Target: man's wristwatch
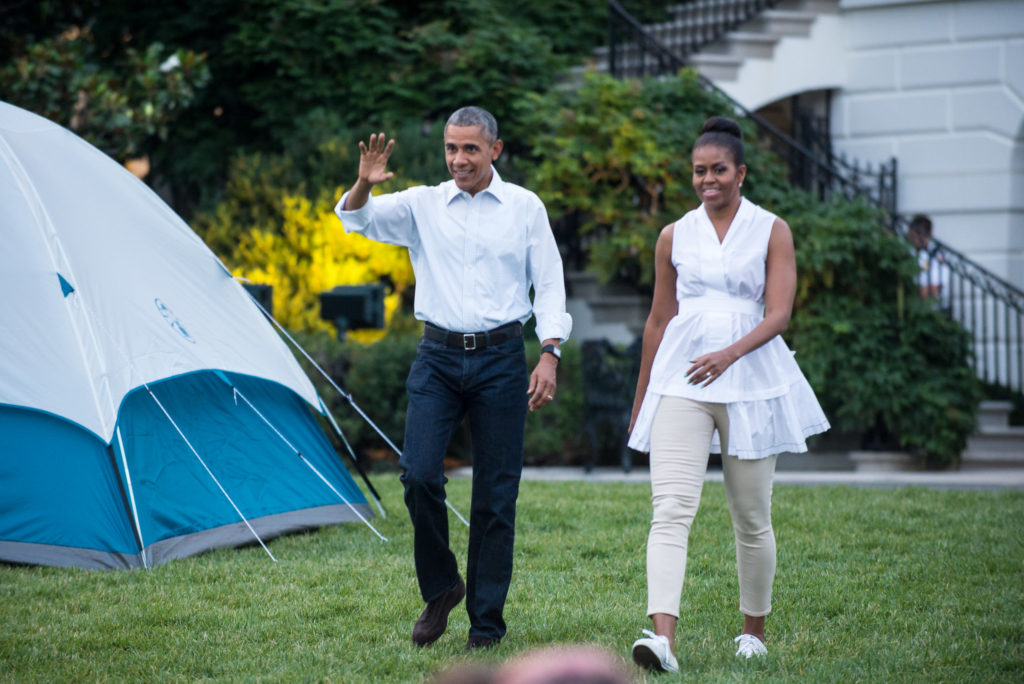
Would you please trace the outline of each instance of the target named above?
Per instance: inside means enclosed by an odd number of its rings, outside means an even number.
[[[556,359],[560,360],[561,356],[561,351],[559,347],[555,345],[551,344],[546,344],[541,349],[541,353],[549,353],[553,355]]]

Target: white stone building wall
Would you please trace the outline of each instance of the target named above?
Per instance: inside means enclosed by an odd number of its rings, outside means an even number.
[[[898,208],[903,214],[926,213],[933,218],[936,236],[1015,285],[1024,289],[1024,0],[844,0],[840,4],[844,81],[834,97],[832,127],[836,148],[862,160],[881,160],[894,155],[899,162]]]
[[[781,38],[770,58],[746,58],[736,79],[717,84],[751,111],[801,92],[832,90],[832,131],[836,149],[854,159],[876,165],[894,156],[898,159],[898,208],[903,214],[926,213],[932,217],[937,237],[1019,288],[1024,288],[1024,0],[839,0],[837,12],[819,14],[807,36]]]

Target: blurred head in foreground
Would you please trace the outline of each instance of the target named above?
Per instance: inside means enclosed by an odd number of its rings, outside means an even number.
[[[610,653],[597,647],[584,646],[542,648],[522,654],[495,668],[490,668],[477,664],[458,666],[442,673],[434,680],[434,684],[631,684],[635,681],[628,673],[620,661]]]

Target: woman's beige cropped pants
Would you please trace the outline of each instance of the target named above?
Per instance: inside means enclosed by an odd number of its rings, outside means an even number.
[[[771,611],[771,593],[776,564],[776,548],[770,513],[772,482],[777,456],[754,460],[741,460],[728,454],[728,417],[725,404],[700,402],[677,397],[663,396],[652,425],[651,446],[651,468],[653,515],[647,548],[648,615],[663,613],[678,617],[687,557],[688,536],[699,505],[713,431],[718,429],[723,455],[723,472],[728,505],[734,528],[740,595],[739,611],[748,616],[763,616]]]

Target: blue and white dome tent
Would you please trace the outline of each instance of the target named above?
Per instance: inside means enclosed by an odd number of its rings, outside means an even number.
[[[120,165],[66,129],[25,110],[0,102],[0,339],[0,561],[95,568],[146,567],[214,548],[263,541],[284,533],[373,516],[370,506],[323,432],[314,412],[326,413],[313,386],[255,302],[200,239],[155,193]]]

